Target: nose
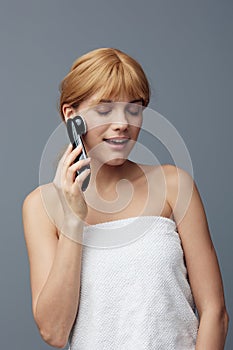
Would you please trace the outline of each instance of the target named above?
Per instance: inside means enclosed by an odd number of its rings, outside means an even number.
[[[121,109],[117,111],[116,110],[113,116],[112,125],[113,130],[122,130],[122,131],[127,129],[129,125],[129,124],[125,111],[122,109]]]

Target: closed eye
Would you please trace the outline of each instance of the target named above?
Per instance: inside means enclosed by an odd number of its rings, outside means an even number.
[[[140,105],[134,104],[136,105],[131,105],[127,106],[126,111],[130,114],[134,116],[137,116],[141,114],[142,110],[142,106]]]
[[[111,105],[104,103],[103,104],[99,104],[95,109],[95,111],[100,115],[104,115],[102,116],[110,114],[112,112],[112,108]]]
[[[100,115],[107,115],[111,113],[111,110],[107,111],[98,111],[96,112]]]

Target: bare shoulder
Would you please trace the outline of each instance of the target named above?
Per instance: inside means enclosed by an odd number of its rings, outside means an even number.
[[[29,204],[36,205],[40,204],[42,199],[41,194],[42,188],[50,188],[51,186],[51,184],[47,184],[45,185],[39,186],[37,187],[29,193],[26,196],[23,202],[23,207],[27,207]]]
[[[162,164],[158,165],[147,165],[142,167],[149,180],[150,186],[150,190],[157,199],[157,201],[162,201],[166,200],[166,204],[163,209],[167,216],[172,217],[178,225],[184,217],[190,202],[195,184],[191,175],[187,171],[172,164]]]
[[[164,166],[164,170],[166,178],[167,184],[167,196],[169,203],[172,208],[178,227],[183,228],[187,228],[195,224],[200,223],[207,229],[208,225],[205,210],[202,199],[200,194],[196,183],[192,176],[185,170],[181,168],[177,167],[173,165],[168,164]]]
[[[22,215],[23,219],[24,227],[31,226],[35,226],[40,223],[47,226],[50,231],[56,232],[56,223],[54,219],[54,213],[59,209],[58,204],[56,197],[56,192],[52,183],[49,183],[44,185],[39,186],[29,193],[25,198],[23,202],[22,209]],[[28,231],[26,228],[25,235]]]
[[[164,167],[163,168],[166,180],[167,186],[168,195],[174,200],[177,199],[178,193],[181,190],[189,192],[189,194],[191,194],[196,186],[195,182],[192,176],[185,170],[181,168],[171,164],[166,164],[162,166]]]
[[[191,181],[192,183],[193,179],[192,176],[185,170],[172,164],[163,164],[162,167],[166,176],[166,179],[172,183],[172,182],[177,183],[177,182],[179,179],[179,177],[181,181]]]
[[[22,210],[23,218],[30,212],[41,210],[41,209],[43,205],[41,193],[41,187],[39,186],[29,193],[25,198],[23,202]]]
[[[23,202],[23,213],[27,210],[41,210],[43,206],[43,210],[46,210],[46,204],[47,202],[55,204],[56,200],[56,195],[53,184],[49,183],[44,185],[39,186],[29,193],[25,198]]]

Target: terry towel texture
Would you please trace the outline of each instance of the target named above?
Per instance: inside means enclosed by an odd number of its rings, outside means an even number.
[[[88,242],[89,246],[83,246],[80,293],[80,300],[76,320],[70,335],[70,350],[194,350],[198,327],[198,319],[195,313],[195,306],[188,279],[180,238],[173,220],[160,216],[144,216],[119,220],[84,227],[84,242]],[[110,248],[101,248],[101,244],[106,240],[106,236],[114,231],[114,237],[121,236],[123,232],[128,234],[127,243]]]

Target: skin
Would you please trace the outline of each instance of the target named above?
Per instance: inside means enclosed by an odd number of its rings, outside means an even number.
[[[126,112],[125,108],[129,99],[123,95],[118,99],[125,103],[115,105],[114,119],[108,115],[103,123],[103,116],[88,110],[95,97],[82,103],[77,111],[67,104],[62,107],[66,119],[79,112],[84,115],[89,131],[83,139],[89,155],[95,147],[99,150],[85,162],[91,164],[91,181],[84,195],[80,190],[80,186],[86,174],[75,179],[74,174],[84,163],[73,163],[81,149],[73,149],[69,146],[64,155],[60,171],[59,195],[63,195],[63,205],[57,201],[53,186],[49,184],[44,186],[51,202],[51,208],[55,208],[53,213],[60,213],[62,208],[71,232],[82,232],[84,223],[92,224],[141,215],[157,215],[175,219],[181,240],[191,287],[200,318],[200,324],[197,337],[196,350],[223,350],[228,326],[228,317],[225,305],[222,281],[216,254],[211,239],[204,207],[195,182],[188,173],[181,169],[169,164],[155,167],[132,163],[126,159],[133,144],[137,139],[142,120],[140,115],[135,117]],[[66,343],[78,309],[82,249],[82,245],[61,233],[49,217],[44,207],[41,195],[41,188],[37,188],[26,197],[23,206],[23,218],[25,237],[29,256],[33,314],[42,337],[48,344],[58,347],[64,347]],[[130,137],[131,141],[124,150],[113,150],[103,139],[116,136]],[[130,195],[131,201],[126,205],[124,201],[125,197]],[[103,205],[107,202],[109,210],[103,210]]]

